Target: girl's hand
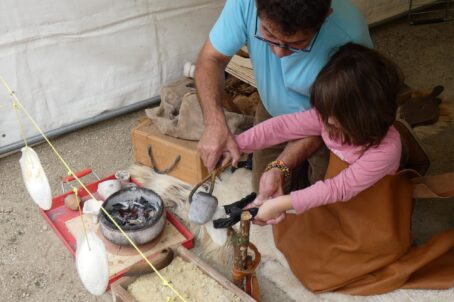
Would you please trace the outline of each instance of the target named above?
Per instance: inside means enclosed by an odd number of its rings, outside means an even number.
[[[282,212],[277,204],[278,203],[274,200],[269,200],[261,205],[257,214],[254,219],[265,222],[278,217]]]
[[[285,195],[272,199],[268,200],[260,205],[259,210],[255,218],[254,222],[259,225],[270,224],[275,224],[283,220],[285,216],[285,211],[292,209],[292,207],[290,195]]]
[[[285,213],[281,213],[278,217],[264,222],[255,218],[256,219],[252,220],[252,223],[255,224],[262,226],[269,224],[276,224],[283,220],[285,217]],[[257,198],[251,203],[245,207],[244,208],[244,209],[255,208],[260,208],[261,205],[267,201],[268,200],[260,200]]]

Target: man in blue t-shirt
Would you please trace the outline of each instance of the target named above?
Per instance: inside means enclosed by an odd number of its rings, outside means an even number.
[[[281,114],[307,110],[310,106],[309,93],[311,85],[336,48],[352,41],[372,48],[372,44],[367,24],[356,7],[348,0],[227,0],[224,9],[210,33],[209,38],[200,52],[196,67],[196,86],[204,117],[205,130],[198,145],[202,160],[209,170],[213,170],[224,150],[228,150],[235,162],[240,158],[238,148],[227,126],[222,108],[225,68],[231,58],[243,45],[247,45],[254,71],[257,87],[262,103],[258,106],[256,114],[256,123]],[[259,197],[266,198],[280,193],[286,168],[293,171],[322,145],[320,138],[306,138],[289,144],[254,153],[254,190],[259,192]],[[323,176],[327,161],[327,151],[323,160],[309,160],[310,166],[316,170],[313,181]],[[276,160],[274,167],[262,175],[268,163]]]

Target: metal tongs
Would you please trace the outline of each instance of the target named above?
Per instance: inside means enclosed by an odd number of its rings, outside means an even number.
[[[254,208],[244,209],[244,208],[256,199],[257,195],[255,192],[253,192],[240,200],[228,205],[223,206],[226,214],[230,217],[213,220],[213,225],[215,229],[224,228],[228,228],[234,225],[240,221],[242,212],[247,211],[251,214],[253,219],[257,214],[259,208],[255,207]]]
[[[190,206],[189,205],[188,219],[193,223],[201,225],[206,223],[212,219],[218,205],[218,201],[216,197],[212,195],[214,188],[216,177],[222,173],[226,168],[230,167],[231,163],[231,162],[221,167],[216,169],[208,175],[208,176],[195,186],[193,188],[190,193],[188,198]],[[201,187],[206,181],[210,181],[209,192],[196,192],[200,186]]]

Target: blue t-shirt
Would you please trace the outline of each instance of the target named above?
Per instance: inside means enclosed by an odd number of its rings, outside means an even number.
[[[253,65],[257,88],[263,103],[268,112],[273,116],[306,110],[310,108],[310,101],[309,96],[310,88],[318,74],[325,65],[336,48],[350,42],[354,42],[372,48],[372,43],[369,33],[367,23],[357,8],[348,0],[332,0],[332,6],[333,12],[324,22],[310,52],[304,52],[294,53],[286,57],[280,58],[273,54],[268,44],[254,37],[256,27],[257,11],[254,0],[227,0],[224,8],[219,18],[210,33],[210,40],[215,49],[226,56],[233,56],[243,45],[247,45],[250,57]],[[259,30],[260,20],[258,20],[257,30]]]

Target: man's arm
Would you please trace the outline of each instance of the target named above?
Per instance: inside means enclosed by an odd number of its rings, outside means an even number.
[[[198,150],[205,165],[210,172],[215,168],[221,156],[224,149],[228,150],[234,161],[238,161],[240,155],[236,144],[231,133],[227,126],[222,104],[224,89],[224,71],[231,58],[223,55],[214,48],[209,40],[208,40],[203,47],[199,55],[197,62],[195,76],[196,87],[200,104],[203,112],[205,129],[201,138],[198,144]]]
[[[304,161],[322,145],[322,138],[313,136],[315,137],[308,137],[288,143],[286,147],[276,160],[282,161],[292,170]],[[282,171],[276,167],[262,174],[260,179],[259,190],[257,201],[259,203],[263,202],[270,198],[274,198],[284,194],[283,186],[284,184],[284,175]]]
[[[289,142],[283,151],[278,157],[277,160],[283,161],[289,168],[291,170],[295,168],[315,152],[322,144],[322,139],[319,137],[307,137],[300,140]]]

